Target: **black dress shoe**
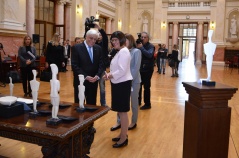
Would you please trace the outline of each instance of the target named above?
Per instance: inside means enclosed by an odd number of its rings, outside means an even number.
[[[119,144],[117,143],[113,144],[113,148],[118,148],[128,145],[128,139],[126,139],[123,143]]]
[[[114,131],[121,128],[121,125],[119,125],[115,127],[111,127],[110,130],[113,131]]]
[[[151,109],[151,106],[145,105],[141,107],[140,106],[140,110],[144,110]]]
[[[112,138],[112,141],[117,142],[121,139],[118,137],[114,137],[116,138]]]
[[[128,127],[128,130],[134,130],[132,129],[136,128],[137,124],[135,122],[134,126],[130,127]]]
[[[116,138],[112,138],[112,141],[118,142],[120,139],[119,137],[114,137]],[[127,137],[128,139],[128,134]]]

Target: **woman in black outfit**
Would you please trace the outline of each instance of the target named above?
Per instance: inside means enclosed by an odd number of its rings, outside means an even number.
[[[177,46],[178,45],[174,44],[172,52],[171,59],[172,60],[174,61],[174,66],[170,67],[172,68],[172,76],[170,77],[178,77],[178,65],[177,67],[178,63],[178,51]]]
[[[28,94],[31,98],[32,96],[31,92],[32,92],[30,85],[30,81],[33,79],[33,75],[32,70],[35,69],[36,50],[35,48],[31,46],[32,42],[32,41],[31,37],[27,35],[27,36],[24,37],[23,46],[20,47],[18,51],[18,56],[20,60],[20,68],[22,80],[23,89],[24,93],[24,97],[27,97]]]
[[[64,59],[64,48],[61,44],[60,41],[61,37],[60,39],[60,34],[56,33],[53,36],[52,40],[48,42],[46,53],[46,63],[45,67],[50,69],[50,64],[56,64],[58,68],[58,70],[62,70],[60,69],[65,66]]]

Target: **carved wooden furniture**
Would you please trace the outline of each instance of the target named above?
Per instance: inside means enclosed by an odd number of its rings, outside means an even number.
[[[94,121],[106,114],[110,109],[109,107],[97,106],[98,109],[95,111],[80,113],[76,112],[75,108],[76,104],[73,104],[72,106],[63,109],[59,109],[59,115],[69,116],[78,118],[77,120],[70,122],[64,122],[57,126],[46,126],[46,120],[52,116],[39,116],[30,120],[29,113],[25,113],[24,115],[20,115],[9,119],[0,118],[0,136],[21,141],[37,144],[42,147],[43,158],[60,158],[64,157],[69,158],[74,158],[87,157],[86,154],[88,154],[92,143],[94,139],[95,128],[93,126]],[[37,107],[38,111],[41,110],[52,111],[48,103]],[[85,105],[85,107],[97,107],[95,106]],[[45,101],[44,99],[39,101]]]
[[[183,158],[224,158],[228,157],[229,136],[230,128],[231,109],[228,105],[228,100],[230,100],[233,95],[238,89],[231,87],[218,83],[217,82],[215,87],[204,86],[199,83],[195,82],[183,82],[183,86],[185,87],[186,91],[189,95],[189,99],[185,103],[185,110],[184,131],[183,154]]]

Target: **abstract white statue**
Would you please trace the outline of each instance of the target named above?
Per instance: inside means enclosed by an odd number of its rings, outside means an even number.
[[[143,30],[144,32],[148,32],[148,20],[146,16],[145,15],[143,22]]]
[[[78,91],[79,91],[78,95],[79,99],[79,106],[80,108],[84,108],[84,104],[85,94],[85,86],[83,85],[84,81],[84,75],[78,75],[80,83],[78,87]]]
[[[59,108],[60,98],[58,93],[60,89],[60,83],[58,79],[57,81],[58,68],[55,64],[51,64],[50,67],[51,67],[52,75],[52,79],[50,80],[51,90],[50,94],[52,107],[52,118],[58,119],[57,115],[58,113]]]
[[[236,17],[234,14],[231,20],[231,24],[230,28],[231,38],[237,38],[237,22]]]
[[[10,96],[13,96],[13,92],[14,84],[12,83],[12,79],[13,78],[9,77],[9,82],[10,80],[9,84],[10,92]]]
[[[35,112],[37,112],[37,108],[36,110],[37,104],[38,92],[40,84],[41,83],[36,80],[37,72],[36,70],[32,70],[33,76],[34,77],[33,80],[30,81],[30,85],[32,90],[33,106],[34,113]]]
[[[207,81],[210,81],[211,77],[211,72],[213,57],[214,53],[216,49],[216,44],[214,43],[212,43],[211,38],[212,38],[213,30],[209,30],[208,33],[208,39],[209,39],[208,43],[205,43],[204,46],[204,52],[206,55],[207,72]]]

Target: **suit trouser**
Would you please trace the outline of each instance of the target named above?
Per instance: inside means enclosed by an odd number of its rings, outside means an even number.
[[[33,67],[28,66],[26,67],[21,67],[20,69],[21,71],[21,75],[23,88],[24,93],[31,93],[32,91],[30,85],[30,81],[33,80],[33,72],[32,74]]]
[[[161,72],[160,61],[160,55],[157,55],[157,64],[158,72]]]
[[[101,106],[105,106],[106,105],[106,101],[105,88],[105,79],[103,79],[103,77],[105,73],[102,73],[102,74],[99,80],[100,94],[100,100]]]
[[[91,83],[85,80],[84,82],[85,90],[85,98],[86,104],[95,105],[96,105],[97,91],[98,85],[98,81],[94,82],[96,83]],[[78,85],[74,85],[74,101],[75,103],[79,103],[79,99],[78,94],[79,93],[78,89]]]
[[[68,58],[64,58],[64,61],[65,65],[63,69],[64,70],[66,70],[67,66]]]
[[[144,88],[144,102],[146,106],[151,106],[150,95],[151,79],[153,71],[153,70],[145,72],[140,72],[141,76],[141,84],[139,92],[139,98],[138,96],[139,103],[141,103],[142,89],[142,85]]]
[[[164,58],[160,58],[160,63],[161,69],[160,67],[161,70],[165,69],[166,65],[166,60],[168,60]]]

